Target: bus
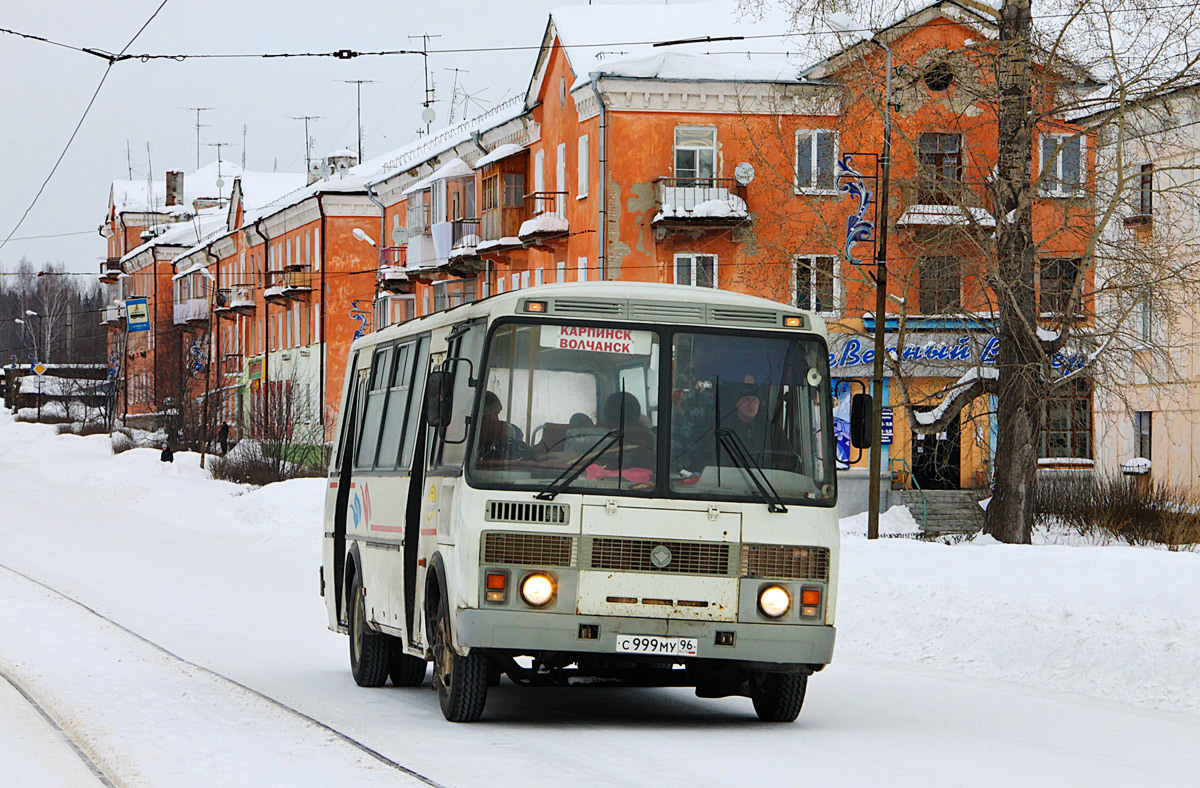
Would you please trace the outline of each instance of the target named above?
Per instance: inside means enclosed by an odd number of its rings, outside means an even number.
[[[839,552],[835,442],[826,328],[819,315],[756,297],[695,287],[617,282],[554,284],[501,294],[383,328],[352,343],[330,464],[320,578],[330,629],[348,635],[351,673],[359,686],[421,686],[432,661],[432,679],[446,720],[475,721],[502,675],[524,686],[591,684],[693,687],[699,697],[747,696],[763,721],[793,721],[801,711],[808,678],[831,661]]]

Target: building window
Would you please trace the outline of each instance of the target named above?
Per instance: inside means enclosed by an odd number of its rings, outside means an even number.
[[[440,311],[465,304],[476,300],[476,283],[474,279],[468,280],[452,280],[433,282],[433,305],[434,311]]]
[[[798,307],[824,313],[831,313],[835,311],[835,272],[836,258],[832,256],[802,256],[795,258],[795,280],[796,286],[794,303]]]
[[[565,277],[566,275],[566,264],[564,260],[563,262],[556,262],[556,283],[561,283],[566,281]]]
[[[1041,139],[1040,166],[1042,181],[1041,189],[1044,194],[1055,196],[1072,196],[1078,194],[1083,188],[1083,145],[1081,136],[1066,134],[1044,134]]]
[[[566,143],[560,143],[556,149],[556,190],[558,194],[554,195],[553,203],[556,207],[556,211],[559,216],[565,216],[565,198],[567,190],[566,157]]]
[[[1139,186],[1139,215],[1146,216],[1152,215],[1153,211],[1153,164],[1145,164],[1141,166]]]
[[[1134,413],[1134,441],[1135,457],[1152,460],[1152,412],[1142,411]]]
[[[579,257],[577,260],[577,281],[584,282],[588,280],[588,259],[585,257]]]
[[[1144,288],[1138,293],[1135,308],[1135,324],[1134,328],[1138,341],[1143,345],[1149,345],[1153,339],[1153,300],[1150,288]]]
[[[588,135],[582,135],[578,140],[577,171],[577,199],[582,198],[587,196],[589,191],[589,139]]]
[[[944,256],[922,258],[919,263],[919,305],[922,314],[932,315],[961,311],[960,282],[960,267],[957,258]]]
[[[545,191],[545,151],[537,151],[534,156],[534,185],[533,192],[540,193]],[[544,202],[535,200],[533,211],[539,213],[544,210]]]
[[[677,126],[674,131],[674,174],[677,180],[691,181],[691,183],[676,183],[680,186],[713,186],[712,179],[716,171],[716,129],[711,127]]]
[[[953,133],[922,133],[919,139],[919,161],[920,165],[917,203],[922,204],[955,204],[959,200],[962,175],[962,148],[961,135]]]
[[[675,284],[715,288],[717,284],[717,259],[715,255],[686,254],[676,254],[675,259]]]
[[[836,175],[835,166],[837,142],[837,135],[835,131],[827,130],[801,130],[796,132],[796,191],[836,192]]]
[[[504,196],[503,207],[511,207],[521,208],[524,204],[524,199],[525,177],[523,173],[508,173],[504,175]]]
[[[1051,389],[1046,399],[1044,425],[1039,450],[1039,458],[1061,458],[1092,459],[1092,382],[1085,378],[1076,378]]]
[[[1043,314],[1061,316],[1066,314],[1081,271],[1082,261],[1078,258],[1048,258],[1041,260],[1039,274],[1039,311]],[[1074,312],[1078,313],[1078,303]]]

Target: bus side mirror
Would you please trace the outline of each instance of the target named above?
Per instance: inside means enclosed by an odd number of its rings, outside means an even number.
[[[429,373],[425,387],[424,418],[429,427],[442,428],[449,424],[451,411],[451,377],[447,371],[437,370]]]
[[[852,395],[851,404],[850,429],[850,442],[853,447],[861,449],[870,448],[872,441],[872,425],[871,418],[874,410],[871,395],[862,393]]]

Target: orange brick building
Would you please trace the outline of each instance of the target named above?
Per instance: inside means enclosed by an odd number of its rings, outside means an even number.
[[[483,114],[365,163],[330,156],[328,177],[249,212],[236,188],[223,227],[176,257],[177,302],[208,297],[220,319],[209,323],[204,391],[222,394],[221,418],[244,426],[257,398],[284,385],[307,385],[314,419],[329,425],[338,406],[346,351],[355,333],[504,291],[552,282],[609,279],[683,283],[748,292],[821,311],[842,333],[830,342],[835,376],[852,381],[868,376],[874,290],[867,273],[848,259],[873,257],[869,242],[846,248],[847,223],[860,204],[841,189],[850,179],[837,166],[851,152],[851,165],[869,177],[881,148],[884,63],[879,48],[867,42],[842,47],[832,34],[784,36],[787,20],[738,18],[729,2],[679,6],[582,6],[556,10],[547,24],[527,91]],[[893,165],[890,210],[891,326],[905,320],[906,387],[913,398],[934,394],[995,351],[981,320],[995,309],[982,277],[997,219],[990,211],[986,183],[996,159],[997,131],[987,64],[995,34],[995,11],[969,0],[933,2],[877,35],[894,53]],[[1048,299],[1085,272],[1082,249],[1092,221],[1078,198],[1086,189],[1091,151],[1070,124],[1050,121],[1030,152],[1035,171],[1056,167],[1055,183],[1034,204],[1034,228],[1044,256],[1042,292]],[[970,486],[987,481],[991,425],[974,410],[945,434],[914,438],[897,414],[889,457],[931,486]],[[747,44],[685,43],[716,31],[744,37]],[[631,29],[638,39],[675,45],[592,45],[597,41],[627,41]],[[1072,459],[1091,447],[1071,444]]]

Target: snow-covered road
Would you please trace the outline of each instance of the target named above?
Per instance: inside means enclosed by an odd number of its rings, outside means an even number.
[[[701,700],[680,689],[524,689],[506,683],[491,693],[483,721],[468,726],[445,723],[430,689],[358,689],[348,674],[345,638],[327,631],[318,586],[321,480],[299,480],[250,492],[205,478],[194,455],[178,454],[175,466],[163,466],[149,449],[110,455],[105,437],[57,436],[51,428],[14,423],[0,411],[0,563],[89,606],[90,612],[14,572],[0,569],[0,669],[26,687],[118,786],[415,784],[419,782],[270,702],[171,657],[132,634],[305,713],[436,783],[448,786],[828,784],[846,786],[1192,786],[1200,766],[1200,556],[1129,548],[957,546],[847,537],[834,665],[813,678],[802,717],[793,725],[762,725],[745,699]],[[0,679],[0,786],[100,785],[57,733]]]

